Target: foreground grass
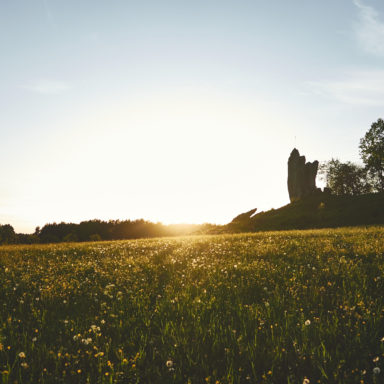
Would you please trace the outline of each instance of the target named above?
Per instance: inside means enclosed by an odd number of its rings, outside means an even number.
[[[384,375],[384,228],[279,232],[251,234],[42,246],[13,246],[0,248],[0,377],[3,383],[294,383],[302,383],[306,377],[313,383],[382,383]]]

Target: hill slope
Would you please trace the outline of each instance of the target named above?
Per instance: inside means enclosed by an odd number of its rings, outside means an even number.
[[[356,196],[336,196],[321,194],[317,194],[300,201],[289,204],[278,209],[273,209],[265,212],[261,212],[251,217],[242,217],[242,220],[235,220],[227,225],[227,229],[231,231],[248,231],[316,228],[335,227],[384,224],[384,193],[378,194],[371,194]]]

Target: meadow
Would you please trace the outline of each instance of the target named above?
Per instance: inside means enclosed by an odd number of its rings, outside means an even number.
[[[384,383],[384,228],[370,228],[294,231],[85,243],[0,247],[0,379],[2,383],[181,383],[185,384],[266,383]]]

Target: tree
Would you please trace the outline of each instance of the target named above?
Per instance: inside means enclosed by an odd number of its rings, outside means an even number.
[[[331,159],[331,160],[321,164],[320,167],[320,172],[325,180],[328,188],[330,188],[332,193],[336,195],[358,195],[371,192],[372,188],[367,178],[367,173],[364,167],[358,165],[348,161],[349,162],[344,163],[337,159]]]
[[[375,189],[382,192],[384,191],[384,122],[380,117],[376,122],[372,123],[371,127],[362,139],[361,137],[359,148],[361,157],[365,165],[368,172],[373,179]]]
[[[0,244],[7,244],[14,243],[16,237],[14,229],[11,225],[7,224],[3,225],[0,225]]]

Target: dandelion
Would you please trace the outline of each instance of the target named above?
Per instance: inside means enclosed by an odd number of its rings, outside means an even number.
[[[374,367],[373,370],[373,374],[377,375],[380,374],[381,371],[379,367]]]
[[[309,326],[311,323],[312,322],[308,319],[307,319],[304,324],[306,325],[304,326]]]
[[[21,352],[18,354],[19,358],[25,358],[26,356],[24,352]]]

